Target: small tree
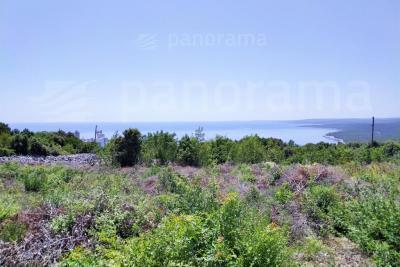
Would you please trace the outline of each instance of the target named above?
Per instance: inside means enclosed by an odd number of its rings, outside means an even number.
[[[230,160],[231,160],[231,154],[234,146],[234,142],[228,138],[226,137],[221,136],[217,136],[211,143],[211,147],[212,159],[215,163],[220,164],[224,163]]]
[[[27,136],[23,134],[17,134],[13,136],[13,138],[11,144],[12,149],[14,150],[16,154],[21,155],[27,155],[29,150],[29,143],[28,136]]]
[[[205,141],[205,137],[204,128],[202,127],[198,127],[195,131],[194,136],[195,134],[195,137],[200,141],[198,142],[203,142]]]
[[[5,134],[10,134],[11,132],[11,130],[9,126],[7,126],[9,125],[1,122],[0,123],[0,134],[7,133]]]
[[[189,137],[188,135],[184,135],[179,142],[178,150],[178,154],[177,155],[179,163],[183,165],[198,166],[200,163],[200,143],[198,139],[194,137]]]
[[[237,143],[236,151],[235,155],[236,154],[235,158],[237,162],[244,163],[248,163],[252,164],[261,162],[265,160],[265,150],[263,145],[259,137],[257,136],[248,136],[239,141],[238,145]]]
[[[163,165],[176,159],[177,147],[177,143],[175,139],[175,134],[170,134],[166,132],[161,131],[154,134],[150,133],[144,138],[143,145],[142,153],[144,161],[148,163],[154,160],[156,160]]]
[[[50,151],[49,150],[40,140],[36,138],[32,138],[30,146],[30,151],[29,151],[31,155],[38,156],[46,156],[50,155]]]
[[[118,137],[116,140],[116,153],[115,157],[117,162],[122,166],[120,167],[132,166],[138,163],[140,157],[141,145],[141,134],[139,130],[130,128],[123,132],[123,137]]]

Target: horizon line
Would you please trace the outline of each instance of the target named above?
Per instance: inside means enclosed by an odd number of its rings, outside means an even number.
[[[146,121],[52,121],[40,122],[36,121],[28,122],[24,121],[16,122],[7,122],[0,120],[0,122],[3,122],[7,124],[32,124],[47,123],[51,124],[62,123],[83,123],[81,124],[88,123],[129,123],[215,123],[238,122],[296,122],[314,120],[367,120],[372,119],[372,115],[371,117],[360,117],[338,118],[314,118],[292,119],[276,119],[254,120],[198,120],[188,121],[190,120],[174,121],[150,121],[152,120]],[[387,120],[394,119],[400,119],[400,117],[376,117],[375,115],[375,119]]]

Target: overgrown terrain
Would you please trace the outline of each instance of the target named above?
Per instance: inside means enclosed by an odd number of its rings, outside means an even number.
[[[61,130],[57,132],[40,132],[34,133],[25,128],[22,132],[17,129],[11,129],[7,124],[0,122],[0,156],[24,155],[41,156],[46,156],[53,155],[53,156],[70,154],[95,152],[98,147],[96,143],[84,142],[78,138],[72,133],[67,133]]]
[[[285,143],[278,139],[249,136],[235,142],[222,136],[205,142],[200,129],[195,136],[185,136],[177,140],[174,134],[159,132],[142,136],[137,129],[128,129],[120,136],[114,137],[106,147],[97,151],[101,164],[70,167],[46,164],[32,166],[14,163],[0,164],[0,265],[11,266],[21,265],[98,266],[303,266],[311,265],[335,266],[400,266],[400,144],[395,142],[386,143],[333,145],[322,143],[299,146],[291,142]],[[67,144],[74,140],[69,133],[42,133],[50,144],[59,137]],[[65,151],[70,146],[54,146]],[[28,149],[32,150],[32,143],[28,143]],[[12,138],[21,133],[11,133]],[[82,148],[78,141],[76,149]]]
[[[239,266],[284,266],[314,264],[347,266],[362,265],[400,266],[400,220],[399,189],[400,169],[397,163],[376,163],[368,165],[348,164],[334,167],[317,164],[305,165],[277,165],[273,163],[245,164],[225,164],[201,168],[176,166],[176,165],[139,167],[119,169],[103,168],[85,171],[58,166],[22,166],[15,164],[4,164],[0,166],[0,265],[13,266],[20,264],[52,265],[56,263],[62,266]]]

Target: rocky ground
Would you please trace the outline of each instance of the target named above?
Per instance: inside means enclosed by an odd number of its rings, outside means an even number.
[[[76,154],[72,155],[52,156],[43,157],[25,156],[20,156],[0,157],[0,164],[8,162],[15,162],[26,165],[39,165],[37,164],[46,165],[53,165],[60,164],[69,166],[74,167],[92,166],[99,165],[99,161],[98,157],[94,154]]]

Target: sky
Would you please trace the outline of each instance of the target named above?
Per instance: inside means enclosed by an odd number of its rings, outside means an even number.
[[[34,1],[0,0],[0,120],[8,123],[21,122],[213,121],[252,120],[283,120],[321,118],[400,117],[400,1],[394,0],[287,0],[279,1],[257,0],[238,1],[220,0],[187,1],[183,0],[155,1],[115,0],[111,1],[87,0],[38,0]]]

